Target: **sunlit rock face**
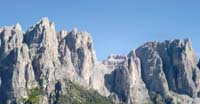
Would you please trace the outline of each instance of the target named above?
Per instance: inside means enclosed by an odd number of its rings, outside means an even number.
[[[58,58],[58,43],[57,36],[55,28],[54,23],[50,22],[47,17],[44,17],[41,21],[34,25],[30,28],[28,30],[25,34],[24,38],[24,42],[28,45],[30,52],[30,58],[32,61],[32,63],[35,74],[36,79],[39,84],[43,88],[49,93],[53,91],[54,89],[54,85],[57,79],[55,75],[57,70],[62,70],[60,69],[61,65],[60,62]]]
[[[62,64],[68,64],[72,63],[72,65],[78,74],[82,77],[87,80],[89,79],[89,75],[90,69],[94,66],[96,59],[96,57],[93,48],[92,40],[88,32],[79,32],[76,28],[67,34],[66,33],[66,32],[61,31],[60,34],[61,37],[63,37],[60,42],[59,46],[60,58]]]
[[[164,95],[168,94],[169,91],[175,92],[175,93],[187,95],[191,97],[196,97],[199,90],[200,81],[199,74],[200,74],[199,70],[197,66],[197,59],[191,45],[191,42],[187,39],[186,39],[182,42],[181,40],[167,41],[161,43],[159,42],[150,42],[143,45],[136,50],[137,55],[141,60],[142,77],[149,91],[153,91],[161,94]]]
[[[37,87],[42,94],[38,100],[38,104],[57,104],[61,96],[69,94],[65,90],[70,88],[70,86],[68,82],[76,83],[85,89],[98,91],[95,92],[110,99],[116,104],[120,103],[131,104],[140,104],[155,103],[155,97],[161,96],[160,99],[165,103],[169,102],[185,104],[199,104],[200,90],[200,74],[199,70],[200,64],[197,60],[197,58],[192,48],[191,41],[187,39],[182,42],[181,40],[170,40],[163,42],[149,42],[141,46],[135,50],[130,51],[127,55],[112,55],[103,61],[97,61],[93,45],[92,39],[89,33],[81,31],[75,28],[71,31],[62,30],[57,32],[54,23],[49,21],[49,20],[46,16],[34,25],[29,28],[26,32],[21,32],[23,31],[19,23],[13,26],[0,27],[0,104],[23,104],[30,96],[30,92]]]

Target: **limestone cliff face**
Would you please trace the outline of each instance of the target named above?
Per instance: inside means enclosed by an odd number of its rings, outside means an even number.
[[[140,60],[138,57],[137,58],[134,50],[133,50],[126,56],[120,56],[118,55],[109,57],[108,60],[104,61],[104,64],[108,65],[108,67],[111,66],[115,69],[109,74],[106,74],[105,76],[106,82],[105,84],[109,91],[115,95],[113,96],[117,96],[118,100],[124,102],[128,104],[143,104],[148,103],[150,99],[149,98],[148,91],[145,86],[143,80],[142,82],[140,71],[141,73]]]
[[[93,48],[92,40],[89,34],[90,33],[84,32],[79,32],[76,28],[69,32],[67,35],[67,33],[62,31],[60,32],[60,36],[63,37],[59,40],[61,40],[59,44],[60,59],[62,64],[68,64],[72,63],[72,65],[77,73],[82,77],[87,80],[89,79],[89,75],[90,69],[94,66],[96,59],[96,57]]]
[[[167,41],[161,43],[159,42],[151,42],[147,43],[140,47],[136,50],[137,55],[141,60],[142,73],[142,77],[149,91],[151,91],[159,93],[162,95],[168,95],[170,91],[171,92],[174,92],[178,94],[188,95],[192,98],[196,98],[197,94],[198,91],[199,93],[200,77],[199,79],[200,74],[199,69],[197,66],[197,59],[191,45],[191,42],[187,39],[182,42],[181,40]]]
[[[22,43],[23,39],[23,33],[20,24],[16,24],[15,26],[11,26],[2,28],[0,30],[0,77],[1,81],[0,88],[0,103],[3,104],[9,103],[17,100],[14,99],[19,98],[25,96],[27,96],[27,89],[28,89],[37,85],[35,80],[35,76],[34,75],[31,61],[29,58],[29,52],[28,48],[26,44]]]
[[[43,89],[47,91],[47,93],[51,93],[54,89],[54,84],[56,83],[57,77],[58,76],[55,76],[57,71],[60,70],[61,65],[58,58],[58,43],[57,36],[54,24],[55,23],[49,22],[48,18],[43,18],[40,22],[34,25],[30,28],[28,30],[25,34],[24,42],[27,43],[28,46],[30,51],[30,59],[32,60],[32,64],[35,74],[36,79],[38,83]]]
[[[49,21],[47,17],[46,17],[31,27],[23,34],[20,24],[18,24],[11,26],[0,27],[0,104],[21,104],[37,100],[38,101],[33,103],[44,104],[59,104],[60,101],[70,103],[82,100],[85,102],[84,98],[91,100],[90,99],[91,93],[86,97],[83,96],[81,92],[71,93],[76,89],[86,94],[89,93],[83,89],[94,90],[99,94],[94,93],[96,101],[97,101],[101,98],[108,102],[105,98],[112,100],[116,104],[121,103],[134,104],[159,103],[156,101],[162,101],[162,103],[169,103],[196,104],[200,103],[200,74],[199,69],[200,65],[194,52],[191,45],[191,42],[187,39],[182,42],[181,40],[177,40],[161,42],[149,42],[132,51],[126,55],[112,55],[102,62],[96,60],[96,56],[93,47],[92,38],[88,32],[79,32],[76,28],[71,31],[62,30],[59,32],[56,31],[54,23]],[[30,93],[41,94],[34,98],[34,96]],[[73,83],[77,83],[84,88],[82,89]],[[80,95],[81,99],[77,98],[72,100]],[[71,88],[72,85],[75,88]],[[70,101],[66,101],[67,98]]]
[[[41,88],[46,94],[43,99],[41,99],[40,103],[54,103],[55,101],[53,100],[56,93],[55,91],[56,89],[55,85],[56,85],[58,81],[63,81],[69,79],[87,87],[89,87],[89,80],[91,71],[94,66],[96,59],[92,44],[92,40],[88,32],[80,32],[76,29],[75,29],[68,33],[64,30],[59,33],[56,32],[55,28],[54,23],[49,21],[47,17],[44,17],[43,19],[28,29],[27,32],[23,33],[20,25],[16,24],[15,26],[11,26],[5,27],[0,28],[0,39],[1,37],[0,46],[0,69],[1,67],[0,76],[0,104],[13,103],[20,103],[20,99],[28,98],[28,91],[36,87]],[[64,81],[62,85],[64,88]]]

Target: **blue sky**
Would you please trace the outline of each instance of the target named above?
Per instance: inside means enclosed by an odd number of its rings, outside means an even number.
[[[180,39],[189,38],[193,41],[193,48],[195,49],[196,53],[200,55],[200,48],[199,44],[200,38],[200,1],[198,0],[2,0],[0,6],[1,13],[0,14],[0,26],[16,24],[15,23],[19,22],[22,26],[24,31],[33,24],[40,20],[42,17],[47,16],[50,20],[55,22],[57,31],[63,29],[70,30],[75,27],[82,31],[86,31],[90,32],[93,38],[94,46],[98,59],[101,60],[107,58],[108,55],[112,54],[127,54],[130,50],[135,49],[139,46],[143,44],[144,42],[156,40],[157,41],[162,41],[167,39],[171,39],[180,38]]]

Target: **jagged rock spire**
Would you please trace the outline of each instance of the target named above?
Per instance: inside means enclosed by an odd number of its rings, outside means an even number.
[[[14,27],[14,29],[21,31],[22,31],[22,28],[20,24],[18,22]]]
[[[87,79],[89,78],[89,71],[95,63],[96,61],[96,57],[95,53],[93,49],[93,45],[92,40],[88,32],[79,32],[77,28],[74,28],[73,30],[66,35],[65,34],[64,40],[60,43],[59,50],[60,53],[62,57],[61,58],[62,62],[67,63],[67,62],[71,61],[78,74]],[[67,54],[69,58],[70,56],[70,59],[64,57],[66,56]]]

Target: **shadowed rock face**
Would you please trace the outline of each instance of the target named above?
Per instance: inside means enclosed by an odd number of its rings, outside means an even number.
[[[5,27],[0,29],[0,76],[1,83],[0,86],[0,104],[6,104],[6,102],[10,102],[15,101],[15,98],[19,98],[27,95],[26,89],[32,87],[36,86],[36,84],[30,59],[29,58],[28,52],[29,52],[27,45],[22,43],[23,39],[23,34],[21,28],[22,27],[18,24],[14,25],[16,26]]]
[[[106,74],[105,77],[105,84],[109,91],[112,92],[113,92],[118,96],[119,100],[129,104],[144,104],[148,102],[149,100],[148,92],[145,86],[143,81],[141,80],[141,76],[140,72],[141,70],[140,65],[140,61],[138,57],[136,57],[135,52],[134,50],[130,52],[129,55],[125,56],[110,56],[109,58],[109,62],[104,62],[106,63],[110,63],[115,64],[113,72],[110,74]]]
[[[165,103],[170,102],[186,104],[194,103],[195,104],[199,104],[200,100],[198,97],[200,96],[200,75],[199,69],[200,65],[200,61],[198,62],[189,40],[187,39],[182,42],[179,40],[160,42],[149,42],[139,47],[136,51],[132,50],[128,55],[112,55],[102,62],[98,62],[93,48],[92,38],[88,32],[79,32],[76,28],[69,32],[63,30],[57,33],[53,22],[50,22],[46,17],[31,27],[24,33],[19,23],[14,26],[0,27],[0,104],[20,104],[29,99],[30,101],[30,92],[37,88],[42,94],[38,99],[38,104],[55,104],[60,101],[59,97],[65,97],[70,91],[65,91],[70,89],[70,85],[65,83],[68,81],[76,83],[87,89],[93,89],[100,93],[94,96],[99,100],[99,94],[103,96],[108,97],[115,103],[140,104],[145,104],[155,100],[155,94],[158,94]],[[81,91],[76,93],[81,96]],[[90,95],[86,97],[90,100]]]

